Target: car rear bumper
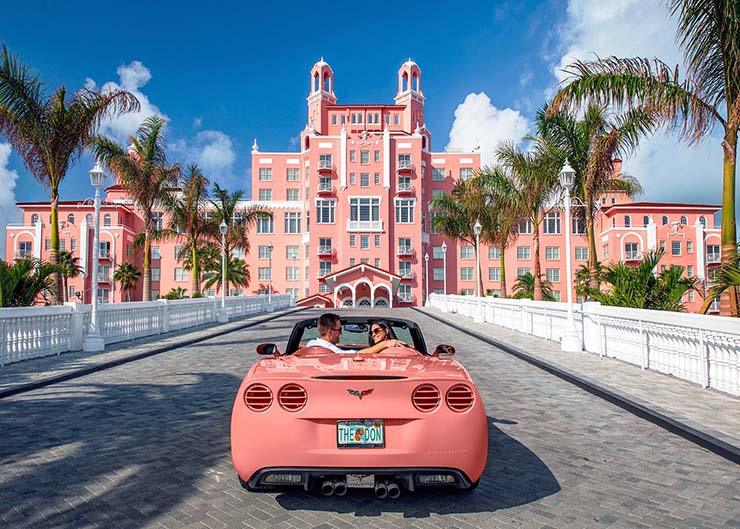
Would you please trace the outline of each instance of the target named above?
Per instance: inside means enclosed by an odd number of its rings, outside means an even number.
[[[475,485],[464,472],[458,469],[435,467],[363,468],[341,467],[271,467],[258,470],[246,481],[240,477],[240,481],[243,487],[249,490],[270,489],[277,487],[301,487],[307,491],[318,487],[325,480],[344,480],[347,474],[371,474],[375,476],[376,481],[391,480],[396,482],[404,489],[412,492],[421,487],[437,487],[442,486],[460,489],[470,489]],[[453,477],[455,482],[445,483],[422,483],[423,477],[431,475],[447,475]],[[300,474],[300,481],[291,483],[277,483],[269,481],[271,476],[288,474],[296,476]]]

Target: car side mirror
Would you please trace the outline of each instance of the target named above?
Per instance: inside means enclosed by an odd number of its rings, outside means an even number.
[[[278,348],[276,344],[270,343],[264,343],[257,346],[256,350],[257,354],[262,355],[271,355],[276,358],[280,357],[280,353]]]
[[[453,346],[445,344],[439,344],[435,349],[432,356],[436,357],[445,356],[451,356],[455,355],[456,350]]]

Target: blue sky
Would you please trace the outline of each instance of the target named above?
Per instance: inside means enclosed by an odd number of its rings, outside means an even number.
[[[310,68],[322,55],[335,71],[335,90],[339,103],[393,103],[398,67],[410,56],[420,65],[426,102],[426,125],[433,133],[433,148],[483,146],[484,158],[500,140],[525,134],[536,109],[558,84],[558,65],[589,53],[658,56],[677,63],[681,58],[673,42],[674,26],[657,0],[551,0],[542,2],[389,2],[381,9],[356,4],[291,2],[273,3],[218,2],[207,6],[185,2],[137,2],[60,8],[62,2],[15,3],[5,8],[0,25],[0,39],[40,76],[50,91],[62,83],[70,89],[112,82],[134,90],[145,108],[141,115],[111,123],[103,130],[123,142],[147,111],[166,115],[172,161],[198,161],[211,179],[233,188],[247,189],[251,142],[256,137],[262,151],[294,150],[294,141],[305,124]],[[646,186],[645,199],[720,203],[721,153],[718,142],[708,142],[693,151],[668,138],[655,138],[624,166]],[[31,179],[16,154],[5,155],[0,137],[0,205],[11,201],[46,200],[47,192]],[[70,171],[61,189],[62,199],[78,200],[93,195],[86,176],[92,161],[86,157]],[[713,182],[697,193],[693,182],[705,175]],[[6,205],[0,222],[13,215]],[[7,196],[15,179],[14,195]]]

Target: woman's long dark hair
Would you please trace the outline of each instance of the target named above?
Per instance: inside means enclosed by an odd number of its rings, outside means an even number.
[[[380,326],[386,330],[386,340],[393,339],[397,339],[395,334],[392,328],[386,321],[382,320],[377,320],[372,322],[369,328],[369,345],[374,345],[372,330],[373,326]]]

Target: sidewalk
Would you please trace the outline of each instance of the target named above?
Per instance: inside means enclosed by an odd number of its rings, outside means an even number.
[[[472,318],[450,313],[444,313],[434,308],[424,307],[417,310],[445,322],[491,339],[495,345],[536,364],[623,407],[629,407],[630,402],[637,406],[629,410],[672,431],[674,426],[685,431],[676,433],[688,438],[693,435],[700,439],[690,439],[701,444],[702,437],[711,442],[717,441],[720,448],[726,443],[724,448],[735,454],[734,461],[740,460],[740,399],[653,371],[643,370],[638,367],[615,359],[584,352],[578,353],[561,352],[559,342],[550,341],[489,324],[475,323]],[[659,420],[664,420],[665,424],[659,424]]]
[[[87,374],[137,359],[167,351],[260,323],[301,309],[290,308],[273,312],[252,315],[236,319],[224,324],[215,323],[119,343],[108,345],[104,351],[92,353],[80,351],[63,353],[59,355],[37,358],[6,365],[0,369],[0,399],[6,397]]]

